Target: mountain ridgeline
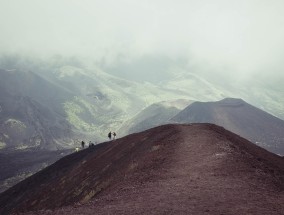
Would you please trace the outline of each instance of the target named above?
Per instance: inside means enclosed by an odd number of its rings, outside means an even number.
[[[156,102],[172,100],[176,98],[177,93],[175,89],[165,89],[150,83],[138,83],[124,79],[111,75],[94,65],[91,69],[75,60],[68,60],[58,57],[44,61],[37,59],[28,60],[22,57],[6,57],[0,56],[0,63],[0,149],[13,150],[25,149],[48,150],[56,150],[64,148],[73,148],[78,146],[79,140],[86,139],[98,142],[105,140],[106,134],[110,129],[118,131],[126,121],[130,119],[138,113],[142,109]],[[179,99],[187,99],[188,94],[183,92],[179,92]]]
[[[186,107],[194,101],[178,99],[180,100],[167,101],[159,102],[160,103],[155,103],[147,107],[140,112],[134,117],[126,122],[123,126],[119,131],[119,133],[125,134],[129,134],[139,132],[167,123],[173,117],[181,111]]]
[[[284,155],[284,121],[247,103],[240,99],[227,98],[217,102],[195,102],[180,112],[170,120],[170,122],[181,123],[210,123],[218,125],[239,135],[276,154]]]
[[[158,82],[153,81],[149,82],[143,80],[137,81],[117,76],[104,70],[98,65],[89,66],[74,58],[68,59],[59,56],[46,60],[33,59],[17,56],[0,56],[0,159],[3,163],[0,172],[0,193],[26,177],[34,173],[80,146],[81,141],[100,143],[106,140],[106,136],[109,131],[116,131],[119,137],[169,123],[184,123],[207,122],[217,124],[246,138],[274,153],[283,155],[283,121],[276,118],[240,100],[228,99],[221,102],[197,103],[190,104],[194,101],[214,101],[236,94],[258,106],[270,110],[279,116],[283,116],[283,105],[281,101],[282,96],[271,88],[261,91],[264,87],[256,82],[251,91],[242,90],[236,85],[234,89],[226,86],[217,85],[207,78],[183,69],[169,66],[167,78],[160,78]],[[30,156],[33,152],[36,156]],[[257,96],[261,94],[261,99]],[[8,168],[11,164],[12,168]]]
[[[176,68],[169,66],[169,70],[165,71],[169,76],[165,79],[161,79],[159,83],[153,82],[138,82],[117,76],[101,69],[99,65],[88,66],[75,58],[65,58],[58,56],[45,60],[35,59],[18,56],[0,56],[0,63],[0,149],[33,149],[56,150],[64,148],[75,148],[81,139],[86,139],[98,142],[104,141],[109,130],[121,131],[120,135],[144,130],[161,124],[168,123],[170,118],[174,117],[181,110],[180,101],[215,101],[227,97],[235,96],[237,91],[239,97],[251,101],[259,107],[264,107],[282,117],[282,103],[277,104],[278,99],[269,99],[283,97],[268,89],[264,92],[260,93],[262,85],[252,88],[257,90],[257,94],[252,90],[248,92],[229,88],[214,83],[202,76],[187,71],[181,68]],[[265,96],[265,100],[259,99],[258,94]]]
[[[160,103],[154,104],[143,110],[127,123],[122,132],[126,130],[129,133],[138,132],[160,125],[171,123],[212,123],[223,127],[239,135],[272,152],[280,155],[284,155],[284,121],[266,112],[247,103],[241,99],[227,98],[220,101],[214,102],[197,102],[187,101],[189,105],[183,109],[178,109],[174,106],[174,102],[170,103],[173,105],[165,105],[165,103]]]
[[[0,195],[0,213],[4,215],[22,212],[30,215],[41,214],[65,215],[80,214],[181,214],[250,214],[248,213],[279,215],[284,213],[284,159],[259,147],[243,138],[218,126],[210,124],[195,124],[191,125],[166,125],[154,128],[95,146],[69,155],[61,159],[52,165],[21,182]]]

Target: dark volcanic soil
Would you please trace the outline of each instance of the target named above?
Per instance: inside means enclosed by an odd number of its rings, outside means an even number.
[[[0,153],[0,162],[1,166],[0,173],[0,193],[4,191],[31,175],[58,160],[67,154],[71,154],[71,150],[65,150],[51,151],[47,150],[21,151],[3,151],[3,149]]]
[[[205,124],[195,124],[193,125],[168,125],[148,130],[142,133],[130,135],[124,138],[89,149],[66,157],[45,170],[4,193],[0,197],[0,212],[7,213],[12,209],[16,211],[41,210],[37,212],[28,212],[29,215],[40,214],[68,215],[93,214],[202,214],[266,214],[284,214],[284,159],[258,147],[244,139],[215,125]]]

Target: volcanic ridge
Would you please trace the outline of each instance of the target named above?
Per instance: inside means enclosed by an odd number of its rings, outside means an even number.
[[[245,139],[216,125],[210,124],[190,124],[188,125],[166,125],[154,128],[119,139],[100,144],[64,157],[52,165],[21,182],[0,195],[0,214],[27,214],[31,215],[40,214],[52,214],[56,215],[73,214],[225,214],[284,214],[284,159],[259,147]]]
[[[210,123],[221,126],[228,130],[241,136],[249,140],[275,154],[284,155],[284,121],[266,112],[247,103],[241,99],[231,98],[227,98],[220,101],[214,102],[195,102],[180,112],[169,121],[172,123]]]

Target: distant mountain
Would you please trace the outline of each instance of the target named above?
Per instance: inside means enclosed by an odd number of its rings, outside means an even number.
[[[191,103],[193,102],[193,101],[182,99],[178,99],[180,100],[166,101],[155,103],[149,106],[144,109],[134,117],[128,121],[123,125],[121,131],[120,129],[119,133],[124,134],[129,134],[143,131],[147,129],[155,127],[160,125],[165,124],[174,116]]]
[[[68,66],[62,66],[50,73],[43,73],[44,76],[53,83],[55,83],[76,94],[77,95],[64,103],[64,109],[69,123],[78,131],[82,131],[87,135],[93,135],[98,142],[105,140],[109,130],[118,131],[124,124],[126,122],[147,106],[160,101],[175,98],[176,92],[159,88],[152,84],[148,83],[137,83],[119,78],[106,73],[97,68],[92,70],[79,68]],[[181,98],[185,98],[187,95],[181,95]]]
[[[181,92],[187,92],[188,96],[188,99],[205,102],[210,101],[216,101],[225,98],[241,98],[253,105],[266,111],[284,120],[284,87],[282,78],[278,78],[278,80],[273,80],[272,77],[261,77],[261,75],[250,77],[239,77],[240,79],[233,80],[232,77],[216,76],[216,73],[205,72],[204,75],[202,71],[191,72],[184,70],[174,69],[171,73],[177,73],[176,77],[161,83],[162,86],[168,89],[174,89]]]
[[[62,153],[66,154],[65,148],[74,148],[78,136],[67,119],[66,114],[61,104],[67,100],[73,98],[74,94],[58,85],[52,83],[40,75],[30,71],[15,69],[0,69],[0,155],[1,165],[0,176],[0,192],[10,187],[16,183],[59,159]]]
[[[241,99],[227,98],[217,102],[196,102],[190,105],[171,119],[170,122],[183,123],[212,123],[223,127],[241,136],[274,153],[284,155],[284,121],[247,103]]]
[[[44,60],[19,56],[4,56],[0,57],[1,80],[0,85],[1,90],[0,101],[0,131],[3,131],[0,138],[0,148],[25,148],[32,147],[54,149],[74,146],[79,140],[84,139],[99,142],[106,140],[106,135],[110,130],[118,132],[121,128],[122,134],[118,133],[119,137],[130,129],[129,124],[143,110],[153,104],[163,101],[170,101],[178,99],[201,101],[211,101],[238,94],[244,98],[248,98],[260,107],[271,110],[273,106],[281,116],[282,106],[269,97],[277,98],[282,97],[273,91],[261,92],[262,97],[270,104],[264,106],[255,94],[254,88],[259,93],[259,88],[254,87],[250,92],[237,86],[233,88],[219,85],[199,75],[189,71],[169,61],[165,64],[168,59],[160,59],[152,58],[143,60],[137,65],[146,64],[153,65],[153,69],[161,67],[159,65],[166,65],[163,69],[159,71],[159,75],[147,82],[147,77],[132,79],[127,76],[135,69],[135,64],[129,67],[125,65],[120,68],[112,68],[109,74],[97,65],[88,65],[75,58],[65,58],[58,56]],[[142,122],[143,115],[140,123],[133,131],[140,131],[139,127],[146,127],[148,122]],[[121,72],[128,68],[126,75],[118,76]],[[153,127],[161,123],[148,123]],[[162,118],[172,114],[170,110]],[[24,118],[30,118],[29,122]],[[158,115],[155,119],[159,121]],[[235,88],[240,90],[236,92]]]
[[[250,213],[278,215],[283,214],[284,188],[284,159],[263,149],[240,137],[220,127],[210,124],[196,124],[192,125],[167,125],[151,129],[141,133],[136,133],[120,139],[100,144],[91,148],[66,156],[57,162],[6,191],[0,195],[0,214],[5,215],[13,213],[30,211],[28,215],[43,214],[64,215],[87,214],[151,214],[229,214],[233,215]]]
[[[6,59],[0,58],[0,149],[21,149],[34,148],[48,150],[54,150],[73,147],[81,140],[91,140],[95,142],[100,142],[106,139],[106,135],[109,130],[117,131],[123,123],[131,118],[142,109],[150,104],[171,98],[175,98],[176,94],[174,91],[161,89],[150,83],[137,83],[125,80],[108,74],[102,71],[98,68],[88,69],[79,64],[71,66],[72,62],[58,61],[54,62],[28,61],[21,58],[13,58],[11,57]],[[185,94],[180,98],[186,98]]]
[[[153,103],[177,97],[173,90],[165,90],[149,83],[137,83],[119,78],[106,73],[96,67],[88,68],[74,59],[68,60],[58,57],[50,60],[42,61],[38,59],[30,59],[18,56],[0,56],[0,154],[5,157],[13,155],[27,158],[24,162],[18,164],[17,171],[6,172],[1,168],[0,173],[3,177],[0,181],[0,191],[21,179],[37,171],[51,161],[55,161],[59,157],[38,156],[44,159],[28,159],[31,152],[54,155],[51,151],[69,149],[79,146],[81,140],[90,141],[97,143],[104,141],[109,130],[118,131],[124,122],[128,120],[145,107]],[[181,98],[187,97],[184,93]]]
[[[229,96],[239,95],[243,98],[247,98],[259,107],[281,116],[283,115],[282,94],[274,88],[265,88],[255,81],[255,86],[250,87],[248,92],[248,87],[235,86],[231,88],[213,83],[212,80],[175,65],[170,61],[165,64],[166,59],[145,59],[145,63],[151,63],[146,67],[139,67],[138,71],[147,70],[142,76],[137,76],[132,71],[136,68],[135,64],[129,67],[125,74],[119,75],[127,67],[112,68],[110,74],[97,64],[86,64],[75,58],[66,58],[59,56],[44,60],[16,55],[12,56],[0,55],[0,153],[5,154],[15,152],[28,152],[38,151],[44,152],[56,150],[73,149],[80,144],[80,140],[91,141],[98,143],[105,141],[107,133],[111,130],[117,132],[118,137],[133,132],[137,132],[160,124],[177,113],[180,108],[166,104],[168,101],[179,100],[211,101],[220,99]],[[38,167],[44,166],[46,162],[42,160],[37,163]],[[32,170],[37,171],[31,166],[35,164],[31,161],[25,164],[30,165]],[[156,70],[161,65],[166,65],[161,70]],[[5,182],[0,180],[0,189]],[[159,72],[154,76],[150,75],[154,72]],[[136,65],[144,65],[143,61]],[[165,104],[159,103],[165,100]],[[132,73],[132,78],[128,76]],[[147,78],[147,74],[152,76]]]
[[[90,69],[73,60],[67,61],[59,57],[49,61],[41,61],[37,59],[30,59],[19,57],[5,57],[1,56],[0,62],[0,156],[11,158],[12,154],[16,156],[21,156],[26,159],[13,168],[18,171],[5,172],[1,167],[0,174],[0,191],[36,172],[44,166],[53,162],[59,158],[52,151],[56,150],[73,149],[79,145],[82,140],[98,143],[106,140],[106,136],[109,131],[118,131],[124,122],[131,118],[142,109],[150,104],[163,100],[176,97],[176,92],[159,88],[149,83],[137,83],[125,80],[108,74],[95,67]],[[40,159],[29,159],[30,153],[39,154]],[[2,165],[9,165],[8,161]],[[41,155],[43,154],[50,155],[51,157]],[[180,97],[185,98],[186,94]]]
[[[64,89],[49,82],[47,80],[32,72],[27,71],[9,70],[0,69],[0,108],[0,138],[1,148],[10,149],[22,149],[33,148],[49,150],[62,149],[67,145],[73,143],[72,139],[74,136],[70,123],[66,119],[66,115],[60,104],[73,96],[70,92],[65,91]]]

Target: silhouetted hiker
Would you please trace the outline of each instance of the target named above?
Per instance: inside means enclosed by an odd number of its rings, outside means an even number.
[[[83,140],[81,143],[82,148],[84,148],[85,144],[85,142]]]
[[[113,137],[114,141],[116,137],[116,133],[114,132],[113,132]]]
[[[109,141],[110,139],[111,141],[112,132],[111,134],[111,130],[108,134]]]

